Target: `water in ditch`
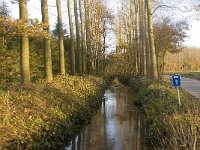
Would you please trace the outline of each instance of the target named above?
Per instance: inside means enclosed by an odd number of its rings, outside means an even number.
[[[134,97],[134,93],[131,88],[126,87],[120,88],[111,87],[105,91],[105,100],[102,104],[101,108],[94,115],[89,125],[83,129],[82,133],[81,133],[74,139],[71,142],[64,150],[142,150],[146,149],[144,145],[144,136],[145,130],[142,117],[138,110],[133,104]]]

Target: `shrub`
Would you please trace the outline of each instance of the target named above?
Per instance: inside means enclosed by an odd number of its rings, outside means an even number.
[[[41,80],[35,84],[23,86],[16,84],[5,84],[0,86],[0,98],[1,102],[0,109],[0,149],[56,149],[65,145],[80,129],[85,124],[88,122],[93,112],[101,103],[104,84],[102,79],[91,77],[84,77],[68,76],[66,77],[57,77],[52,83],[48,84]]]

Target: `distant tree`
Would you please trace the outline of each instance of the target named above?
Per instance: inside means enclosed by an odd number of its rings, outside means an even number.
[[[6,19],[9,15],[10,11],[8,5],[5,1],[2,1],[0,4],[0,16],[2,19]],[[1,41],[1,45],[0,43],[1,48],[5,48],[6,43],[6,39],[5,36],[2,36],[0,39]]]
[[[10,9],[9,8],[7,2],[3,1],[0,3],[0,16],[3,17],[8,17],[10,13]]]

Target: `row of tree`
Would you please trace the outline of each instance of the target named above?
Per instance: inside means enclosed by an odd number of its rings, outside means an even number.
[[[164,70],[164,57],[167,51],[172,52],[172,53],[181,51],[182,47],[182,43],[186,37],[187,23],[184,21],[173,22],[170,18],[158,19],[153,24],[152,17],[153,13],[152,8],[152,0],[123,0],[122,7],[120,13],[118,17],[118,21],[116,29],[117,39],[117,47],[116,51],[118,55],[122,54],[125,59],[134,71],[132,75],[137,75],[145,77],[154,79],[161,78]]]
[[[113,21],[113,17],[110,11],[106,6],[104,2],[100,0],[73,0],[75,1],[68,0],[66,1],[68,8],[68,14],[70,29],[70,37],[68,38],[64,33],[62,15],[62,5],[60,0],[56,0],[57,14],[56,13],[58,22],[56,31],[57,35],[56,40],[58,44],[59,52],[59,74],[64,75],[67,73],[71,73],[72,75],[79,74],[79,75],[86,74],[90,74],[94,73],[97,74],[101,74],[105,67],[106,36],[110,25]],[[42,24],[36,20],[30,20],[28,17],[27,0],[15,0],[15,2],[19,4],[20,16],[20,20],[13,20],[7,16],[8,13],[1,15],[2,22],[11,22],[9,25],[6,23],[3,29],[5,30],[5,34],[1,35],[1,37],[12,36],[20,36],[20,69],[21,83],[28,83],[31,81],[30,64],[30,57],[29,59],[30,51],[30,37],[38,38],[41,33],[40,38],[43,42],[44,56],[44,76],[47,82],[51,82],[53,80],[52,55],[52,38],[50,32],[49,18],[48,5],[48,0],[41,0],[41,6]],[[65,41],[66,38],[69,39],[70,43],[68,43],[70,48],[66,50]],[[67,58],[65,52],[68,51],[69,54]],[[69,62],[69,66],[65,63]],[[69,61],[66,61],[69,57]],[[5,7],[7,5],[4,3]]]
[[[122,74],[135,75],[154,79],[161,78],[164,70],[164,58],[167,51],[173,53],[179,52],[183,49],[181,45],[186,35],[185,31],[189,28],[185,21],[174,22],[169,18],[155,19],[153,24],[152,17],[153,13],[152,8],[152,4],[150,0],[123,0],[119,11],[117,21],[114,18],[110,10],[108,9],[104,0],[69,0],[65,1],[67,5],[69,28],[69,36],[64,33],[61,7],[63,2],[56,0],[57,15],[57,24],[52,36],[49,23],[48,0],[41,0],[41,10],[42,20],[41,24],[38,20],[32,20],[28,18],[27,0],[14,0],[19,4],[20,16],[20,20],[14,20],[8,15],[9,11],[5,3],[1,6],[0,33],[2,44],[11,47],[16,40],[12,37],[20,37],[20,71],[21,83],[29,83],[33,75],[31,66],[37,66],[43,73],[43,75],[47,82],[51,82],[56,69],[59,74],[64,75],[69,73],[73,75],[78,74],[102,74],[104,71]],[[114,21],[116,26],[115,30],[116,36],[116,53],[110,55],[106,58],[106,38]],[[40,57],[43,57],[43,67],[37,65]],[[33,60],[29,61],[31,59],[32,51],[34,51],[34,58],[35,64],[31,64]],[[5,54],[4,61],[8,58]],[[40,49],[44,51],[42,55]],[[54,50],[58,48],[58,53]],[[154,10],[158,10],[159,6]]]
[[[121,53],[122,52],[128,52],[132,56],[131,59],[135,69],[136,74],[142,75],[143,76],[147,76],[155,79],[159,77],[158,76],[156,65],[157,65],[155,49],[153,30],[151,1],[149,0],[132,0],[128,1],[124,1],[122,5],[122,8],[121,13],[119,16],[119,20],[117,30],[117,52]],[[127,11],[127,8],[129,8],[129,11]]]
[[[173,54],[169,53],[168,52],[165,58],[165,71],[168,72],[186,72],[199,71],[200,69],[200,59],[199,61],[200,53],[200,49],[198,48],[185,48],[182,52]]]

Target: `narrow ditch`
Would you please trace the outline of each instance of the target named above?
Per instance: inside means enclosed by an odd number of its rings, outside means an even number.
[[[144,145],[144,136],[145,130],[142,116],[138,110],[133,103],[134,97],[134,93],[132,89],[128,87],[111,87],[106,90],[104,95],[105,99],[103,102],[101,107],[96,114],[92,117],[90,124],[84,128],[80,134],[75,137],[65,149],[66,150],[141,150],[146,149]]]

